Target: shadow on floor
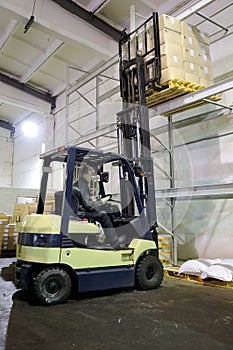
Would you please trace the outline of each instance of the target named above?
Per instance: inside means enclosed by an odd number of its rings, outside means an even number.
[[[132,350],[155,349],[168,350],[172,349],[223,350],[233,349],[233,306],[232,291],[223,289],[192,284],[184,281],[179,281],[172,279],[165,279],[161,287],[156,290],[148,291],[117,291],[105,293],[94,293],[82,295],[61,305],[49,306],[32,305],[26,294],[18,290],[13,297],[13,306],[9,323],[6,350],[29,349],[38,350],[42,348],[51,350],[76,349],[80,350],[93,349],[103,350],[108,349]]]

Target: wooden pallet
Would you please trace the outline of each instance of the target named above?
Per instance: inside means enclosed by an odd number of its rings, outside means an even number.
[[[0,251],[0,258],[5,258],[16,257],[16,249],[8,250],[4,250],[6,249]]]
[[[160,236],[159,235],[158,240],[159,258],[163,265],[166,266],[171,264],[171,241],[170,237],[164,236]]]
[[[185,273],[180,274],[178,273],[179,269],[179,267],[164,267],[164,276],[168,278],[176,278],[174,279],[184,280],[188,282],[196,283],[208,286],[213,286],[218,287],[232,289],[233,291],[233,281],[229,282],[219,281],[221,280],[213,279],[209,278],[204,280],[198,275],[194,275]]]
[[[146,97],[146,101],[147,107],[151,108],[157,105],[173,99],[189,93],[196,92],[206,87],[198,84],[195,84],[191,82],[178,79],[174,79],[174,80],[169,81],[167,86],[164,87],[164,90],[160,91],[155,91]],[[202,101],[195,103],[190,106],[185,106],[178,109],[174,111],[174,113],[183,111],[191,108],[200,106],[207,103],[208,102]],[[215,101],[221,100],[221,98],[217,96],[213,96],[209,98],[210,100]]]

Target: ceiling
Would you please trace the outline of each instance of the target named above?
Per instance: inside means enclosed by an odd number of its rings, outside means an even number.
[[[36,103],[37,96],[31,94],[31,90],[47,95],[56,96],[64,93],[66,85],[67,64],[77,67],[81,70],[72,77],[73,81],[82,79],[83,75],[94,70],[100,65],[108,60],[117,53],[118,48],[117,43],[111,36],[96,28],[58,5],[54,0],[0,0],[0,73],[7,77],[13,78],[14,84],[0,81],[0,119],[15,125],[32,114],[49,113],[47,102],[41,100],[40,104]],[[161,14],[165,13],[176,16],[180,14],[184,16],[187,9],[192,14],[186,19],[190,24],[198,25],[201,30],[209,32],[212,42],[216,41],[224,34],[223,30],[194,13],[198,11],[230,29],[227,34],[232,33],[233,2],[229,0],[215,0],[210,1],[206,0],[199,1],[195,0],[99,0],[73,0],[73,2],[100,18],[115,28],[121,30],[126,29],[129,33],[130,25],[130,5],[134,4],[136,13],[136,26],[140,25],[153,11],[157,11]],[[34,21],[25,34],[25,26],[33,14]],[[30,94],[24,90],[24,86],[31,87]],[[199,8],[194,8],[198,2]],[[63,3],[72,2],[64,0]]]

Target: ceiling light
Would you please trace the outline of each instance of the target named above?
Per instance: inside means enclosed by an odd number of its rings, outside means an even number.
[[[22,125],[22,130],[25,136],[30,137],[36,137],[38,133],[38,128],[37,124],[31,121],[25,121]]]

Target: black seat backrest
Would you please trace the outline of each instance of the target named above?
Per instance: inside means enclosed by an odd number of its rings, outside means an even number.
[[[61,215],[63,202],[64,191],[58,191],[54,193],[55,201],[55,214],[57,215]],[[71,206],[71,212],[77,214],[79,202],[78,197],[74,194],[76,193],[72,193]]]
[[[57,215],[61,215],[62,209],[63,199],[64,191],[58,191],[54,193],[55,203],[55,214]]]

